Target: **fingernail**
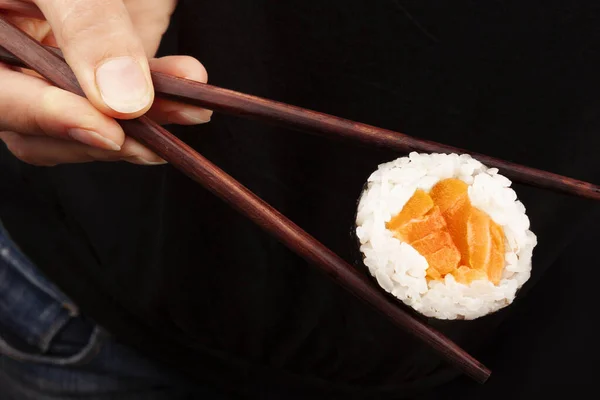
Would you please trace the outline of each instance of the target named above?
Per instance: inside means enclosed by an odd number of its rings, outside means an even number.
[[[84,144],[109,150],[117,151],[121,150],[121,146],[109,139],[102,136],[96,132],[84,129],[76,128],[72,128],[67,131],[69,136],[75,140]]]
[[[114,110],[121,113],[132,113],[137,112],[145,108],[151,100],[151,89],[142,69],[138,62],[133,57],[120,57],[107,60],[96,69],[96,82],[101,94],[102,98],[107,105]]]
[[[173,112],[168,115],[168,119],[170,123],[178,124],[183,125],[194,125],[207,123],[211,120],[210,116],[210,112],[206,110],[202,110],[190,109],[192,110],[181,111],[177,111]]]
[[[151,166],[158,165],[162,165],[167,164],[167,161],[163,160],[157,161],[150,161],[145,159],[138,156],[134,156],[136,157],[132,157],[128,158],[128,160],[134,163],[139,164]]]

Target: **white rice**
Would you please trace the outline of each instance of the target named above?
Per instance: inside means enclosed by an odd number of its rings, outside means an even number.
[[[510,188],[511,182],[494,168],[488,168],[468,155],[446,154],[424,154],[412,153],[408,156],[381,165],[369,178],[367,186],[360,199],[356,221],[356,232],[361,244],[360,249],[364,257],[364,263],[382,288],[424,316],[442,319],[475,319],[501,309],[512,303],[518,290],[530,278],[532,253],[537,243],[536,237],[529,229],[530,225],[524,205],[518,200],[515,191]],[[427,281],[425,277],[428,263],[412,246],[397,239],[386,227],[386,223],[399,213],[418,188],[428,191],[439,181],[448,178],[458,178],[469,185],[468,194],[472,205],[486,213],[503,228],[506,238],[505,270],[498,286],[487,280],[476,280],[467,285],[456,282],[451,274],[446,275],[443,281]]]

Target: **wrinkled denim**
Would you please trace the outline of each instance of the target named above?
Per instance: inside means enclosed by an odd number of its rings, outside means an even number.
[[[0,223],[0,400],[53,400],[86,398],[90,400],[123,399],[131,400],[144,399],[225,399],[229,397],[205,388],[193,386],[171,371],[115,341],[99,326],[80,313],[77,306],[54,285],[21,253]]]

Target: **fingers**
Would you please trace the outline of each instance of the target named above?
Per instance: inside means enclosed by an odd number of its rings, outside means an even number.
[[[125,161],[136,164],[145,165],[158,165],[166,162],[131,138],[126,139],[120,151],[111,151],[94,148],[75,142],[55,138],[39,136],[27,136],[12,132],[0,132],[0,138],[15,157],[28,164],[39,166],[53,166],[61,164],[83,163],[97,161]]]
[[[135,31],[126,8],[121,0],[34,0],[35,4],[39,7],[52,27],[55,40],[62,50],[66,60],[77,77],[80,84],[90,102],[102,112],[112,117],[125,119],[137,117],[148,111],[155,97],[144,47]]]
[[[72,139],[93,147],[114,151],[119,150],[124,141],[125,137],[123,130],[115,120],[103,114],[92,106],[86,99],[52,86],[42,79],[20,73],[0,66],[0,81],[2,85],[0,92],[0,130],[16,131],[25,135],[46,136],[62,139]]]
[[[3,112],[0,119],[0,131],[10,131],[19,133],[4,132],[0,136],[13,154],[23,161],[33,165],[48,166],[66,163],[77,163],[95,161],[116,161],[123,160],[133,163],[145,165],[155,165],[165,163],[162,159],[151,151],[132,139],[126,137],[118,123],[92,106],[86,99],[52,86],[44,80],[23,74],[0,65],[0,82],[6,82],[0,94],[0,108]],[[156,104],[151,111],[158,119],[172,123],[194,124],[210,121],[211,111],[165,100]],[[207,82],[207,72],[195,58],[175,56],[151,61],[154,70],[202,82]]]
[[[152,107],[147,115],[160,124],[171,124],[192,125],[205,123],[210,121],[213,112],[205,109],[172,101],[156,98]],[[208,79],[207,71],[199,61],[191,57],[183,56],[169,56],[150,60],[150,65],[152,70],[166,74],[199,82],[206,83]]]
[[[3,85],[0,95],[0,138],[17,157],[30,164],[48,166],[56,164],[122,160],[143,165],[153,165],[165,163],[160,157],[131,138],[126,138],[120,126],[113,118],[125,119],[138,117],[146,112],[159,123],[196,124],[209,122],[212,111],[161,99],[153,105],[154,95],[147,58],[160,43],[160,37],[166,28],[177,0],[159,0],[129,1],[127,5],[135,17],[130,16],[122,0],[27,0],[23,2],[15,0],[0,0],[0,10],[8,4],[10,9],[18,13],[11,18],[23,29],[42,42],[59,46],[86,95],[85,99],[54,87],[38,77],[12,70],[0,64],[0,81]],[[152,61],[153,70],[202,82],[207,82],[206,69],[196,60],[189,57],[167,57]],[[31,19],[22,16],[38,18],[45,17],[47,21]]]

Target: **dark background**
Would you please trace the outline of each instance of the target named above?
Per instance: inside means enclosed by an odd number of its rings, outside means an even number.
[[[0,217],[29,256],[90,314],[126,342],[192,375],[194,381],[253,390],[280,385],[284,394],[265,398],[318,398],[286,387],[277,372],[261,375],[260,368],[233,368],[237,357],[286,371],[369,387],[421,380],[432,386],[454,374],[436,356],[395,329],[211,195],[169,167],[145,168],[116,164],[62,166],[50,170],[29,168],[0,153],[6,179],[0,179]],[[190,54],[207,66],[210,83],[422,137],[596,183],[600,182],[599,139],[600,8],[593,1],[321,1],[271,0],[206,2],[182,0],[160,54]],[[595,326],[599,291],[598,230],[600,215],[597,203],[515,184],[540,242],[534,254],[534,274],[511,308],[471,323],[435,323],[440,328],[493,370],[492,379],[482,387],[461,377],[422,398],[500,399],[575,393],[594,388],[600,347]],[[399,154],[297,133],[217,114],[210,125],[171,130],[346,259],[356,260],[349,236],[357,196],[370,171]],[[374,391],[331,395],[325,387],[323,398],[398,398],[409,393],[397,388],[380,396]]]

